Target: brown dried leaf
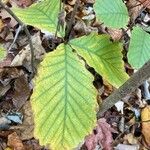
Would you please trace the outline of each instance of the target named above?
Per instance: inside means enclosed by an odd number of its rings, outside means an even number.
[[[1,32],[4,26],[5,26],[1,18],[0,21],[0,32]]]
[[[24,48],[16,55],[11,64],[11,66],[19,66],[24,65],[30,72],[31,70],[31,57],[30,46],[28,45]],[[34,56],[36,60],[40,60],[42,59],[45,52],[45,49],[42,47],[41,42],[42,44],[40,37],[40,32],[36,33],[34,36],[30,37],[32,38],[32,41],[34,49]]]
[[[139,0],[139,2],[141,2],[143,6],[150,9],[150,0]]]
[[[113,138],[112,137],[112,132],[116,132],[115,133],[117,132],[112,128],[111,127],[106,121],[106,119],[102,118],[103,119],[99,119],[97,123],[97,127],[95,128],[95,132],[93,131],[94,132],[90,135],[86,137],[85,142],[85,146],[86,146],[88,150],[94,150],[98,144],[104,149],[102,150],[110,150],[114,149],[112,147]]]
[[[25,103],[29,97],[31,92],[31,89],[27,80],[27,77],[24,75],[21,76],[15,80],[14,85],[14,93],[12,97],[14,99],[12,99],[14,106],[18,109],[20,109]]]
[[[18,135],[17,136],[16,132],[13,133],[8,136],[8,142],[7,143],[9,147],[15,150],[25,150],[24,146]]]
[[[144,108],[141,113],[142,127],[142,133],[144,137],[146,142],[150,149],[150,136],[149,132],[150,128],[150,106],[148,106]]]
[[[1,11],[0,9],[0,17],[4,20],[9,19],[7,25],[10,27],[14,28],[17,24],[17,22],[6,10],[2,9]]]
[[[10,0],[10,2],[13,6],[17,6],[15,5],[22,7],[26,7],[30,6],[33,2],[32,0]]]
[[[136,0],[130,0],[128,1],[127,2],[127,6],[129,10],[129,14],[131,18],[131,20],[133,23],[138,16],[140,11],[143,7],[143,6],[139,4],[141,3]]]
[[[122,30],[120,29],[114,29],[108,28],[107,33],[108,31],[108,33],[114,41],[118,41],[122,38],[123,34]]]
[[[16,130],[17,133],[19,133],[21,141],[22,140],[28,140],[33,138],[34,137],[33,132],[34,128],[33,113],[31,107],[31,105],[29,101],[27,101],[23,106],[22,110],[24,115],[24,119],[22,124],[17,126],[13,126],[9,129]]]

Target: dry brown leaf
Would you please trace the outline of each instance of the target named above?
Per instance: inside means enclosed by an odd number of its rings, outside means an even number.
[[[1,61],[0,62],[0,68],[6,67],[10,66],[13,59],[13,56],[11,54],[7,54],[7,56]]]
[[[136,137],[131,133],[130,133],[126,135],[125,134],[124,141],[125,139],[128,143],[129,144],[138,144],[138,141]]]
[[[1,18],[0,21],[0,32],[1,32],[4,26],[5,26]]]
[[[143,6],[139,4],[141,3],[136,0],[129,0],[128,2],[127,0],[127,5],[129,12],[130,18],[131,16],[131,20],[133,23],[138,16],[140,11],[143,7]]]
[[[10,19],[10,21],[7,21],[10,23],[7,23],[8,26],[13,28],[17,25],[17,21],[5,10],[3,9],[1,10],[0,11],[0,16],[3,20],[6,19]]]
[[[25,150],[24,146],[18,135],[17,136],[16,132],[13,133],[8,136],[8,142],[7,143],[9,147],[15,150]]]
[[[33,118],[33,113],[31,107],[31,105],[29,101],[28,100],[24,106],[23,105],[24,116],[24,120],[22,126],[24,126],[24,128],[22,128],[20,137],[21,137],[22,140],[25,140],[30,139],[34,137],[33,134],[34,125]]]
[[[13,6],[17,6],[15,5],[22,7],[26,7],[30,6],[33,2],[32,0],[10,0],[10,2]]]
[[[14,93],[12,97],[14,99],[12,99],[14,106],[18,109],[20,109],[25,103],[29,97],[31,92],[31,88],[30,87],[26,76],[24,75],[21,76],[15,80],[14,85]]]
[[[95,128],[95,132],[93,131],[94,132],[90,135],[86,137],[85,142],[85,146],[86,146],[88,150],[94,150],[98,144],[99,145],[104,149],[102,150],[110,150],[114,149],[112,147],[113,138],[112,137],[112,132],[116,133],[116,131],[112,128],[111,127],[106,121],[106,119],[102,118],[103,119],[99,119],[97,123],[97,127]]]
[[[150,0],[139,0],[139,2],[141,2],[143,6],[150,9]]]
[[[31,105],[29,101],[27,101],[24,105],[22,109],[24,115],[24,119],[22,124],[17,126],[13,126],[9,129],[18,130],[15,132],[19,133],[21,141],[22,140],[28,140],[33,138],[34,137],[33,132],[34,127],[33,114],[31,107]]]
[[[31,70],[31,57],[30,46],[28,45],[24,48],[16,55],[11,64],[11,66],[20,66],[24,65],[30,72]],[[32,41],[34,49],[34,56],[36,60],[40,60],[42,59],[44,54],[45,54],[45,50],[41,44],[42,42],[40,38],[40,32],[36,33],[34,36],[30,37],[32,38]]]
[[[142,133],[145,139],[145,140],[149,147],[150,147],[150,132],[149,134],[150,126],[150,106],[148,106],[144,108],[141,113],[142,127]]]
[[[114,29],[108,28],[107,33],[108,31],[108,33],[114,41],[118,41],[122,38],[123,34],[122,30],[120,29]]]

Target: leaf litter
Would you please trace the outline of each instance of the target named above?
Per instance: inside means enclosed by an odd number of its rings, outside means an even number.
[[[30,77],[31,73],[29,45],[25,36],[21,36],[24,34],[22,31],[10,52],[6,52],[7,56],[0,64],[0,102],[1,117],[0,118],[0,149],[11,150],[13,149],[18,150],[47,150],[39,145],[38,141],[34,139],[33,130],[34,129],[33,116],[29,100],[33,87]],[[97,123],[97,126],[90,135],[85,138],[85,143],[79,148],[82,149],[92,150],[99,149],[110,150],[114,148],[120,150],[122,150],[126,148],[131,150],[144,149],[144,150],[149,149],[150,143],[149,131],[150,127],[149,123],[150,117],[149,105],[147,105],[149,98],[149,81],[144,84],[144,88],[140,87],[139,86],[138,91],[141,89],[141,95],[137,92],[131,93],[124,101],[124,105],[120,104],[121,109],[114,107],[108,110]],[[124,40],[126,45],[129,41],[131,29],[123,29],[116,30],[108,27],[96,21],[94,11],[92,6],[95,2],[95,0],[82,0],[80,3],[80,8],[76,15],[76,19],[71,34],[72,37],[78,37],[82,35],[88,34],[93,31],[95,32],[106,33],[110,35],[113,41]],[[135,22],[143,27],[148,27],[150,18],[150,0],[129,0],[125,2],[128,8],[131,21],[130,25]],[[12,42],[16,31],[17,22],[8,14],[5,10],[1,9],[0,14],[1,17],[0,22],[0,40],[2,44],[4,44],[7,50]],[[45,43],[43,44],[44,33],[42,33],[35,28],[29,27],[35,49],[35,58],[37,61],[36,66],[41,61],[45,52],[45,48],[47,43],[53,44],[55,48],[60,43],[57,39],[49,41],[53,38],[47,38]],[[115,90],[102,79],[103,82],[96,80],[96,84],[101,84],[103,89],[100,96],[103,100],[111,94]],[[13,0],[7,2],[12,5],[17,5],[21,7],[27,7],[34,2],[30,0],[25,1],[23,0],[17,1]],[[65,9],[67,13],[66,18],[70,17],[70,13],[73,9],[76,0],[67,0],[66,2]],[[122,117],[124,120],[124,124],[123,129],[119,130],[119,124],[122,123]],[[126,67],[127,71],[132,72],[132,68]],[[141,121],[136,114],[138,112],[141,116]],[[123,39],[126,35],[128,39]],[[5,132],[5,138],[2,136]],[[127,60],[126,62],[126,66],[128,66]],[[2,131],[1,126],[3,126]],[[124,33],[127,30],[129,31]],[[6,127],[4,131],[4,127]]]

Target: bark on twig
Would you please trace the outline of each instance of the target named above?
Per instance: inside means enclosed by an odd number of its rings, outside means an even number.
[[[28,38],[29,43],[31,52],[31,61],[32,73],[33,77],[35,73],[34,64],[34,50],[32,41],[31,36],[29,32],[29,31],[24,23],[15,15],[11,9],[0,0],[0,6],[4,9],[18,22],[21,27],[23,27],[26,34]]]
[[[99,112],[97,114],[97,118],[99,119],[103,113],[113,106],[114,104],[123,98],[128,94],[132,92],[138,87],[146,80],[150,77],[150,59],[147,63],[135,73],[118,89],[107,98],[104,101],[101,105]]]

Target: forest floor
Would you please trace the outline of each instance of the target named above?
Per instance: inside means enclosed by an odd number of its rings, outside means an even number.
[[[28,39],[24,31],[20,29],[19,25],[11,15],[2,8],[0,8],[0,41],[1,45],[0,54],[5,56],[1,58],[0,67],[0,150],[46,150],[48,149],[39,145],[38,140],[35,139],[33,133],[34,128],[33,115],[30,103],[30,98],[34,85],[32,79],[30,57],[30,50]],[[150,149],[150,122],[142,122],[142,120],[145,116],[150,121],[150,97],[149,88],[150,80],[147,80],[138,88],[134,92],[129,94],[121,102],[121,100],[113,107],[104,113],[98,121],[98,125],[96,129],[94,129],[93,134],[85,138],[85,143],[76,149],[89,150],[95,150],[91,148],[96,146],[96,150],[100,149],[104,146],[106,150],[116,149],[121,150],[146,150]],[[102,24],[95,21],[94,13],[90,13],[94,0],[82,0],[86,3],[82,7],[82,11],[79,11],[76,15],[76,20],[71,34],[79,36],[90,33],[92,31],[109,34],[112,40],[116,41],[123,38],[124,42],[124,59],[126,72],[131,76],[136,70],[132,69],[127,60],[126,55],[132,28],[132,22],[140,24],[144,26],[150,26],[150,0],[129,0],[125,1],[129,11],[131,20],[131,26],[126,29],[119,29],[115,30],[110,28],[107,28]],[[33,27],[28,26],[34,46],[37,50],[35,54],[36,60],[36,67],[41,62],[44,53],[52,51],[61,43],[61,39],[52,37],[49,33],[43,32]],[[106,81],[102,79],[102,77],[94,71],[94,69],[89,67],[89,69],[95,77],[94,85],[99,90],[98,102],[102,101],[112,93],[116,89]],[[5,3],[8,7],[17,6],[24,8],[29,6],[35,2],[31,0],[6,0]],[[70,13],[73,9],[76,0],[68,0],[65,7],[69,18]],[[84,22],[80,22],[80,18],[85,18],[90,22],[87,26]],[[16,33],[19,33],[15,42],[13,43]]]

